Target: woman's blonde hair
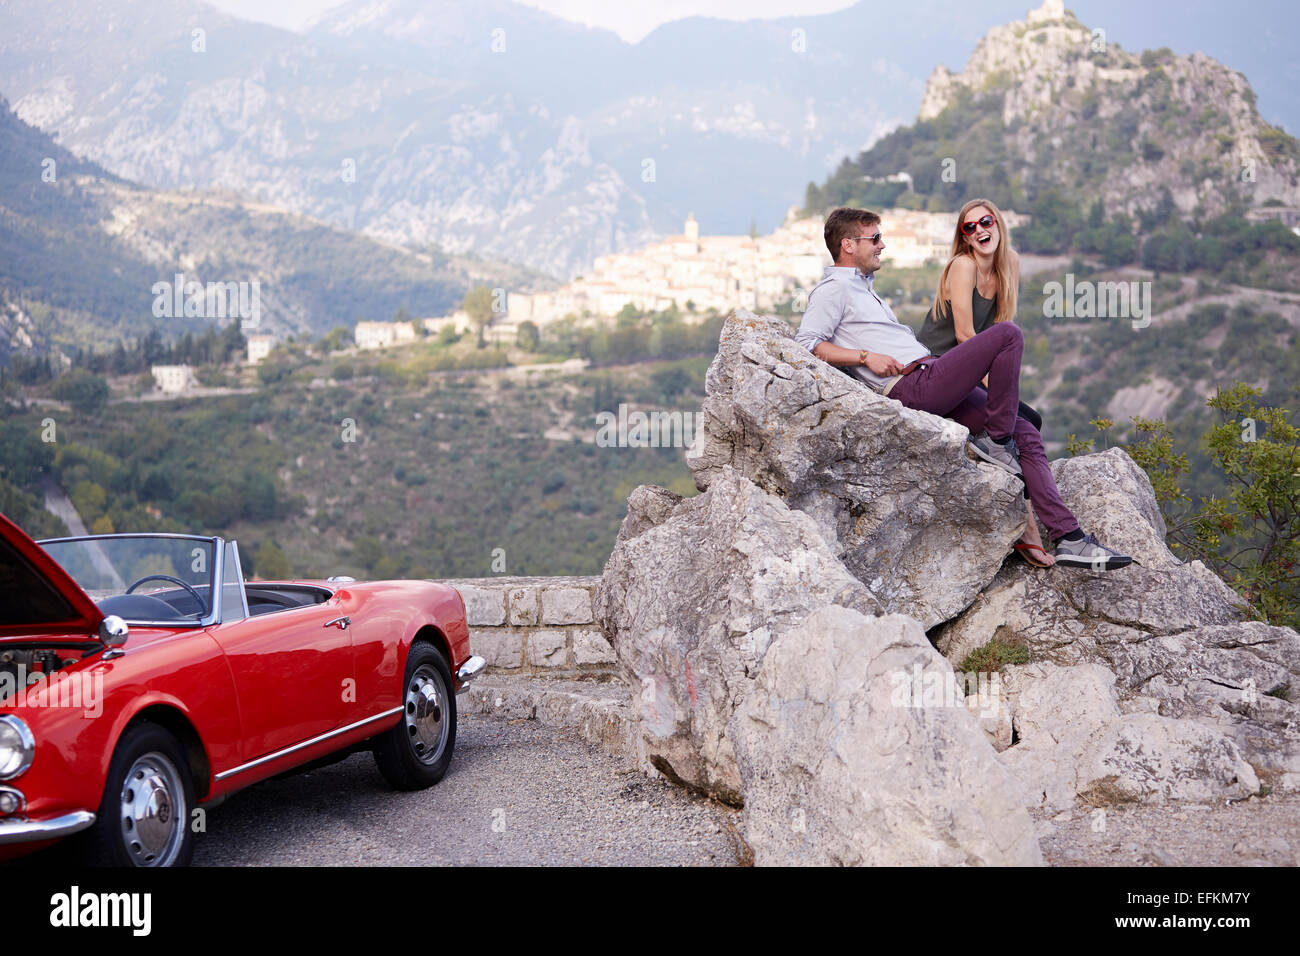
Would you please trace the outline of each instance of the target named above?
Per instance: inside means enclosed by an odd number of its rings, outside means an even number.
[[[973,256],[974,252],[971,246],[964,241],[961,226],[970,210],[978,206],[985,206],[994,215],[999,232],[999,244],[994,256],[994,271],[998,280],[996,322],[1010,321],[1015,317],[1017,305],[1018,282],[1013,281],[1011,265],[1011,239],[1001,212],[993,202],[987,199],[971,199],[963,205],[957,217],[950,259],[944,268],[940,277],[933,306],[934,313],[937,317],[941,311],[941,304],[946,303],[951,315],[951,297],[945,297],[944,292],[950,269],[960,256]]]

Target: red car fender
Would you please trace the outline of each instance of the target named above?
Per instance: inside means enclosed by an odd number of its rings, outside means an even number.
[[[206,768],[206,774],[194,773],[194,786],[197,794],[206,795],[210,789],[214,772],[212,755],[209,750],[208,740],[202,729],[204,721],[200,719],[196,720],[194,715],[181,699],[172,694],[159,691],[150,691],[143,696],[131,700],[130,709],[124,708],[115,719],[111,735],[114,750],[129,727],[139,719],[144,718],[172,730],[173,734],[179,737],[174,728],[175,724],[158,713],[146,715],[146,711],[159,707],[169,710],[183,720],[192,733],[193,741],[180,738],[181,746],[187,750],[190,743],[196,742],[202,753],[202,762]],[[98,769],[102,792],[112,755],[111,750]],[[191,765],[191,770],[198,770]],[[232,747],[232,758],[235,753]]]
[[[196,671],[188,660],[195,650],[192,643],[184,648],[188,653],[158,657],[160,649],[132,660],[130,653],[107,664],[96,661],[86,672],[103,672],[102,714],[93,717],[67,711],[20,709],[13,711],[27,720],[37,741],[38,759],[18,781],[28,794],[31,815],[78,809],[98,810],[111,761],[120,739],[132,723],[144,716],[171,730],[186,748],[197,742],[204,771],[195,774],[194,786],[201,799],[208,794],[214,773],[239,761],[240,724],[228,668],[215,643]],[[151,717],[147,712],[154,708],[163,708]],[[197,633],[188,640],[203,639]]]
[[[458,592],[447,586],[427,581],[383,581],[353,584],[334,592],[339,611],[350,616],[353,636],[356,689],[354,717],[359,719],[400,706],[402,702],[402,681],[411,645],[415,640],[427,637],[446,654],[455,685],[455,672],[469,657],[469,642],[463,602]]]
[[[456,677],[456,672],[468,659],[470,655],[468,629],[465,616],[465,607],[461,595],[454,588],[438,585],[432,602],[428,610],[428,621],[422,623],[418,620],[412,622],[411,628],[403,643],[403,656],[409,653],[410,646],[421,630],[430,625],[436,628],[441,636],[439,643],[448,660],[456,690],[461,686]]]

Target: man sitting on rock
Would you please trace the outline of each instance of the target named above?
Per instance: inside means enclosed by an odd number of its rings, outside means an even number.
[[[979,457],[1021,478],[1035,510],[1052,537],[1057,564],[1108,570],[1129,565],[1133,559],[1100,545],[1092,534],[1084,534],[1075,517],[1063,502],[1049,468],[1039,432],[1018,413],[1023,334],[1014,322],[1000,322],[956,346],[939,358],[930,355],[909,327],[901,323],[873,289],[873,276],[880,266],[884,245],[876,212],[841,207],[830,214],[824,228],[825,241],[835,263],[812,292],[795,340],[823,361],[845,369],[874,390],[913,408],[953,419],[971,430],[971,446]],[[987,392],[976,386],[987,376]]]

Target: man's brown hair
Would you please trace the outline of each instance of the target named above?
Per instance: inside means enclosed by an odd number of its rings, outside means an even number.
[[[824,238],[833,262],[838,262],[842,239],[851,238],[858,234],[858,230],[878,224],[881,220],[879,215],[869,210],[849,207],[841,207],[832,211],[826,220],[824,228]]]

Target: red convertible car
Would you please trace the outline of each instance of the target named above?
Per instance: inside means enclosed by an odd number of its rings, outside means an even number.
[[[191,858],[199,809],[263,779],[362,750],[371,750],[384,777],[397,789],[422,789],[440,781],[452,758],[456,728],[456,696],[483,667],[484,659],[470,655],[464,603],[453,588],[422,580],[356,583],[350,578],[276,583],[244,582],[236,542],[214,537],[160,534],[114,534],[35,542],[0,515],[0,861],[73,836],[92,863],[127,866],[185,865]]]

